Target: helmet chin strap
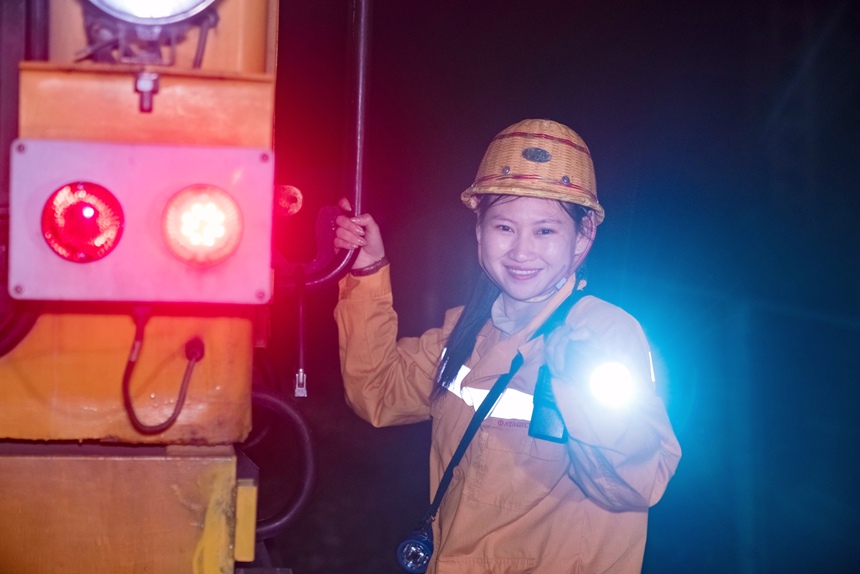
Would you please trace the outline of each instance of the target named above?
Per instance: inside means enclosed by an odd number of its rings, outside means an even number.
[[[548,293],[542,294],[526,300],[523,302],[530,303],[543,302],[549,299],[556,294],[567,281],[567,278],[561,278],[553,287]],[[575,272],[573,276],[574,281],[576,281],[576,277]]]

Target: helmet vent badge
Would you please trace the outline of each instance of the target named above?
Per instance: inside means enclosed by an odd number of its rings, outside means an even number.
[[[552,158],[552,155],[546,150],[536,147],[531,147],[523,150],[522,155],[525,159],[532,162],[543,163],[549,162]]]

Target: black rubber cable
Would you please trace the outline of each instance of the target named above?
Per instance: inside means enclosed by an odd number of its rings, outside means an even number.
[[[142,422],[137,416],[131,399],[130,386],[131,377],[139,355],[143,340],[145,327],[149,317],[148,309],[136,308],[132,314],[135,322],[135,335],[134,340],[125,369],[122,382],[122,390],[124,405],[131,423],[136,430],[142,434],[156,434],[164,432],[172,426],[176,421],[184,404],[194,366],[204,357],[204,343],[198,336],[191,339],[185,344],[185,352],[188,363],[181,384],[175,407],[170,416],[162,423],[151,425]]]

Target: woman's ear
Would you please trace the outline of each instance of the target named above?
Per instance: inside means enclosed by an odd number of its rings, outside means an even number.
[[[578,269],[585,259],[593,244],[596,234],[596,230],[597,226],[595,212],[590,210],[585,218],[582,219],[577,229],[574,251],[574,269]]]

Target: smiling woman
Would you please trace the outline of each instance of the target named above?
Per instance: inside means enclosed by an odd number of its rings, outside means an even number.
[[[431,485],[438,486],[422,526],[398,548],[399,563],[410,573],[555,572],[626,573],[641,570],[649,507],[660,499],[681,455],[662,401],[655,393],[648,345],[639,323],[621,309],[585,293],[581,271],[604,213],[598,201],[590,152],[580,137],[566,126],[547,120],[525,120],[504,130],[491,142],[474,182],[460,197],[477,215],[478,255],[482,271],[472,298],[464,307],[448,311],[443,325],[414,338],[397,338],[397,316],[393,309],[388,262],[378,226],[370,214],[337,217],[336,248],[358,250],[351,274],[341,281],[337,309],[342,373],[348,402],[357,414],[377,427],[431,420]],[[630,374],[623,387],[636,398],[622,408],[600,400],[614,383],[599,382],[596,394],[589,378],[596,364],[609,363]]]
[[[594,239],[595,227],[592,216],[586,215],[577,221],[564,207],[564,202],[528,197],[504,196],[486,196],[479,204],[478,224],[476,228],[480,264],[489,277],[501,290],[505,315],[514,320],[516,327],[522,327],[541,307],[531,304],[544,302],[555,293],[583,262]]]

